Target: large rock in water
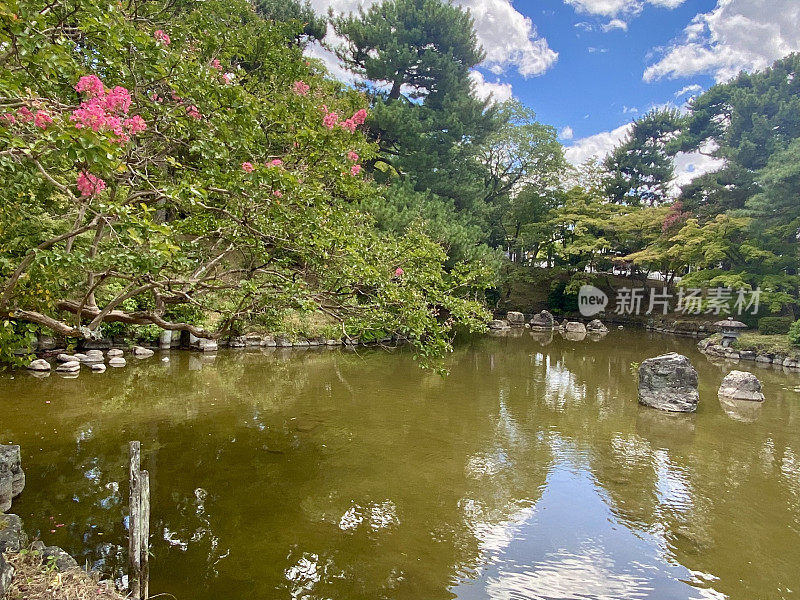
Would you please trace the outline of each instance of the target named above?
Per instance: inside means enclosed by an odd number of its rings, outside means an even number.
[[[533,316],[529,322],[531,329],[542,330],[552,330],[554,327],[554,317],[548,310],[542,310],[541,312]]]
[[[12,499],[20,494],[25,486],[25,475],[21,466],[20,447],[17,445],[0,445],[0,513],[7,511],[11,506]]]
[[[639,402],[644,405],[671,412],[692,412],[696,410],[699,397],[698,390],[698,374],[687,357],[676,353],[670,353],[643,361],[639,368]]]
[[[519,312],[511,311],[506,314],[506,319],[511,327],[524,327],[525,321],[524,313]]]
[[[564,328],[566,332],[573,333],[582,334],[586,334],[587,332],[586,326],[582,323],[578,322],[567,322],[565,328]]]
[[[729,373],[722,381],[721,385],[718,391],[718,395],[737,400],[744,400],[760,402],[764,400],[761,383],[756,376],[751,373],[742,371],[734,370]]]
[[[610,330],[598,319],[594,319],[587,324],[586,327],[587,332],[592,333],[606,333]]]

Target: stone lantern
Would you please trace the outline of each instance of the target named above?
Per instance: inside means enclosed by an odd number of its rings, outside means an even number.
[[[728,347],[733,342],[737,340],[742,330],[749,328],[746,324],[736,320],[735,321],[731,315],[728,318],[714,323],[721,329],[722,337],[722,347]]]

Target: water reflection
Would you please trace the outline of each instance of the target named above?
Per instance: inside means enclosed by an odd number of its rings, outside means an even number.
[[[709,362],[693,348],[694,342],[637,332],[613,332],[601,339],[572,340],[520,329],[518,335],[465,341],[449,359],[449,379],[418,370],[406,352],[254,349],[209,356],[173,353],[168,363],[155,358],[99,375],[83,372],[75,379],[0,376],[0,439],[22,444],[29,486],[15,506],[33,531],[109,572],[121,569],[124,560],[127,440],[140,439],[153,484],[152,591],[182,598],[345,598],[349,599],[554,598],[789,598],[800,586],[800,438],[797,379],[772,370],[757,370],[769,399],[754,412],[718,401],[716,391],[728,366]],[[671,415],[638,406],[629,364],[671,350],[689,354],[700,373],[701,399],[697,415]]]

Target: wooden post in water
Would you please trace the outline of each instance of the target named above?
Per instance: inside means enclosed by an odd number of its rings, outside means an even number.
[[[149,472],[140,470],[140,441],[130,441],[129,446],[130,455],[129,472],[130,491],[129,498],[129,508],[130,512],[129,525],[128,585],[129,597],[135,600],[147,600],[149,591],[149,526],[150,508],[149,504],[150,492]]]
[[[140,472],[141,478],[140,482],[141,486],[141,501],[140,516],[141,520],[140,541],[140,600],[148,600],[149,596],[149,535],[150,513],[150,483],[149,472],[145,470]]]

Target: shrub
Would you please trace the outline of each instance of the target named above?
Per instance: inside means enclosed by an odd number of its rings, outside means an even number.
[[[792,317],[763,317],[758,320],[758,332],[765,335],[780,335],[788,333],[793,322]]]
[[[800,320],[793,323],[790,327],[788,332],[788,336],[790,343],[794,346],[800,346]]]

